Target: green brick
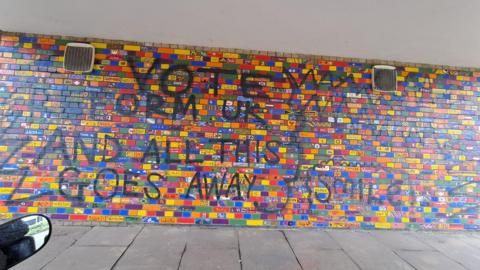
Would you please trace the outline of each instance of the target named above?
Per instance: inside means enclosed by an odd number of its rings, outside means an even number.
[[[241,226],[245,226],[246,224],[246,220],[238,219],[232,219],[234,220],[229,220],[229,225]]]
[[[212,207],[208,206],[197,206],[196,208],[196,212],[212,212]]]

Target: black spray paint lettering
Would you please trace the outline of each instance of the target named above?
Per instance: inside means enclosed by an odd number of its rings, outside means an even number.
[[[119,181],[120,179],[119,175],[116,170],[108,168],[104,168],[98,172],[94,181],[94,191],[96,195],[104,200],[113,198],[117,193],[117,189],[119,185]],[[108,182],[108,178],[107,180],[106,177],[108,173],[114,175],[116,183],[114,187],[113,188],[113,192],[109,195],[104,195],[100,192],[99,187],[100,189],[100,181],[104,182]],[[100,179],[102,178],[103,175],[104,179]]]
[[[241,77],[241,91],[243,96],[247,98],[264,98],[269,99],[269,96],[260,89],[264,87],[264,86],[257,82],[253,82],[248,79],[257,79],[272,80],[272,76],[269,74],[265,74],[247,73],[243,73]]]
[[[150,192],[148,187],[144,187],[144,192],[146,196],[150,199],[160,199],[161,195],[160,189],[157,187],[153,181],[153,178],[157,178],[162,181],[166,181],[166,177],[157,173],[152,173],[147,176],[147,182],[155,191],[156,195],[152,195]]]
[[[46,154],[49,153],[55,153],[59,151],[63,154],[63,159],[68,161],[69,159],[70,161],[70,156],[68,153],[67,148],[63,134],[61,129],[57,128],[54,132],[48,139],[47,143],[42,149],[34,165],[38,165],[41,159],[43,159]]]
[[[133,116],[137,113],[140,100],[138,96],[134,94],[121,94],[116,100],[115,110],[121,115],[124,116]]]
[[[75,200],[80,201],[84,199],[84,188],[86,188],[90,183],[82,181],[68,181],[65,179],[65,175],[69,172],[71,172],[75,173],[75,177],[78,177],[80,174],[80,170],[75,167],[68,167],[59,173],[59,193],[63,196],[69,200]],[[78,187],[77,195],[73,195],[66,192],[68,190],[72,188],[70,187]]]
[[[209,73],[213,74],[213,85],[214,95],[215,97],[218,96],[219,83],[219,79],[221,74],[228,74],[233,75],[237,74],[236,70],[230,70],[215,68],[199,68],[198,67],[197,72],[202,72]]]
[[[198,163],[203,162],[203,159],[199,158],[195,159],[192,159],[191,155],[192,149],[192,143],[194,143],[194,142],[190,140],[186,140],[185,144],[186,144],[185,152],[186,158],[185,163],[186,161],[186,164],[194,163]]]
[[[115,162],[121,155],[123,151],[123,147],[122,146],[117,138],[107,134],[104,139],[104,148],[102,161],[105,162]],[[111,142],[112,147],[114,151],[113,155],[108,158],[107,159],[108,146],[108,142]]]
[[[86,147],[86,145],[84,139],[77,136],[75,137],[74,144],[73,160],[77,162],[79,154],[79,150],[80,150],[82,154],[86,156],[89,165],[94,164],[95,162],[95,155],[97,151],[98,138],[98,134],[95,133],[95,137],[93,139],[92,147],[90,148]]]
[[[25,168],[22,169],[18,171],[23,171],[19,181],[12,192],[9,195],[6,201],[5,202],[6,205],[14,205],[19,204],[25,201],[27,201],[34,200],[43,196],[52,195],[53,195],[53,191],[49,190],[42,192],[38,194],[32,195],[28,197],[23,197],[19,199],[14,199],[14,197],[22,186],[26,178],[31,172],[31,171]],[[0,174],[3,174],[3,171],[0,171]]]
[[[258,104],[250,101],[236,101],[237,105],[233,110],[231,106],[235,102],[223,100],[222,111],[222,117],[230,121],[238,121],[241,117],[242,112],[243,116],[245,122],[248,122],[249,116],[251,116],[265,126],[268,124],[262,117],[257,114],[263,111]]]
[[[208,183],[207,174],[203,174],[203,185],[201,179],[202,177],[201,172],[197,171],[190,181],[190,183],[185,195],[186,198],[194,198],[192,194],[191,195],[192,190],[196,189],[198,194],[199,199],[204,199],[209,200],[211,196],[213,189],[215,189],[215,196],[216,200],[220,200],[220,196],[223,195],[229,197],[233,188],[235,190],[236,196],[231,199],[235,200],[245,200],[242,196],[241,189],[241,185],[240,174],[238,173],[233,174],[226,190],[223,189],[223,187],[226,182],[226,175],[228,174],[224,173],[219,184],[217,176],[211,177],[213,178],[209,186]],[[247,184],[246,197],[249,198],[251,190],[254,185],[256,181],[256,176],[253,176],[251,181],[248,176],[244,174],[244,180]]]

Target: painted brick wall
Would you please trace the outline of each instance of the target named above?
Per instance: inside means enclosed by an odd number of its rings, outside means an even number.
[[[96,42],[96,65],[92,74],[70,74],[62,69],[64,45],[71,40],[3,33],[0,46],[0,211],[4,217],[26,213],[41,212],[59,220],[185,224],[351,228],[479,229],[479,163],[478,102],[480,98],[480,72],[409,67],[398,67],[399,90],[390,94],[371,90],[371,64],[215,51]]]

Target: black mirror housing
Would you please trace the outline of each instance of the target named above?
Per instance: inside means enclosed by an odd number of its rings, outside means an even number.
[[[50,239],[52,228],[50,220],[47,216],[39,214],[34,214],[21,217],[0,225],[0,270],[4,269],[8,269],[28,258],[42,249]]]

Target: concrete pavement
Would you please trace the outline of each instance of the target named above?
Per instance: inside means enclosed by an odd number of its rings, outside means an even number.
[[[302,270],[313,269],[443,269],[451,270],[460,269],[480,269],[480,233],[468,232],[433,232],[387,231],[315,230],[308,229],[286,230],[254,228],[165,226],[143,225],[134,225],[126,227],[78,226],[54,225],[53,235],[46,247],[34,256],[12,269],[19,270],[78,270],[99,270],[103,269],[126,270],[167,269],[193,269],[197,270],[208,269],[242,270],[257,269],[287,270],[296,269]]]

